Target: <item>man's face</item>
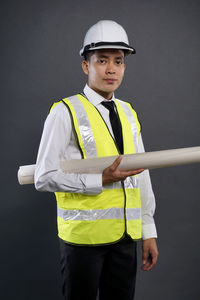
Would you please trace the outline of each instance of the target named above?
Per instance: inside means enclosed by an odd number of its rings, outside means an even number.
[[[124,58],[124,53],[122,50],[108,49],[103,49],[99,50],[96,50],[92,56],[90,57],[89,61],[83,61],[82,65],[84,73],[88,75],[88,83],[89,87],[107,99],[111,99],[113,93],[120,85],[122,81],[124,74],[125,69]]]

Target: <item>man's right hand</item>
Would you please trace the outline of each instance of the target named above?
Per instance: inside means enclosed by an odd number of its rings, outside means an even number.
[[[120,171],[118,168],[119,164],[121,163],[122,157],[123,156],[119,156],[113,163],[113,164],[108,167],[103,171],[102,176],[102,185],[104,185],[115,182],[125,180],[128,176],[132,176],[140,173],[144,171],[144,169],[131,170],[125,171]]]

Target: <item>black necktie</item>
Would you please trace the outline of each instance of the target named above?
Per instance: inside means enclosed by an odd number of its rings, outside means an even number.
[[[115,109],[115,105],[114,101],[110,101],[104,101],[100,103],[109,110],[109,116],[113,132],[115,139],[116,142],[121,154],[123,154],[123,143],[122,132],[122,128],[120,120],[117,113],[116,113]]]

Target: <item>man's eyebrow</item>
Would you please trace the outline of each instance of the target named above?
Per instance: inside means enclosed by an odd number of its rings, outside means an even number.
[[[120,57],[115,57],[115,59],[124,59],[124,57],[122,56],[118,56]]]
[[[108,56],[104,55],[100,55],[97,57],[102,58],[110,58]]]
[[[109,57],[110,56],[102,55],[97,56],[100,58],[104,58],[108,59]],[[124,57],[122,56],[117,56],[119,57],[114,57],[114,59],[124,59]]]

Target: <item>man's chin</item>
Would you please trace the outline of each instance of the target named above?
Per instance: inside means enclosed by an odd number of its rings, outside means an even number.
[[[106,86],[104,90],[104,92],[111,93],[115,92],[117,90],[118,86],[119,85],[115,86],[114,85],[112,86]]]

